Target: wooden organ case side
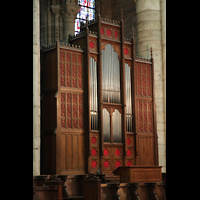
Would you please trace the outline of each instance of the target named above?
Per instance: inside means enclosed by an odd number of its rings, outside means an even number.
[[[84,174],[86,170],[85,167],[85,158],[86,154],[85,149],[85,133],[84,126],[85,122],[83,117],[84,111],[84,91],[83,87],[84,83],[83,78],[83,72],[84,68],[82,55],[83,51],[81,48],[73,45],[61,44],[58,41],[57,43],[43,48],[42,55],[43,60],[42,65],[42,86],[42,131],[42,174]]]

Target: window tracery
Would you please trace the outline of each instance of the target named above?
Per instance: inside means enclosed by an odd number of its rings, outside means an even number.
[[[89,22],[90,21],[94,19],[95,19],[95,0],[78,0],[78,5],[81,6],[81,7],[76,17],[75,22],[75,34],[79,34],[80,30],[80,22],[85,22],[87,17],[88,17]]]

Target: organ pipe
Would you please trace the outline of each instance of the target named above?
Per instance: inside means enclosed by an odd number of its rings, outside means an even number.
[[[125,80],[126,96],[126,128],[127,132],[133,132],[132,121],[132,105],[131,88],[131,71],[129,66],[126,62],[125,64]]]
[[[122,141],[122,128],[121,123],[122,119],[121,114],[116,108],[115,111],[113,114],[113,119],[112,117],[113,123],[113,142],[116,143],[121,143]]]
[[[102,86],[103,98],[103,102],[116,103],[120,103],[120,65],[117,52],[114,51],[114,49],[111,44],[107,44],[105,47],[105,50],[102,50]]]
[[[105,107],[103,110],[103,141],[106,142],[110,142],[110,133],[111,135],[110,130],[110,114]]]
[[[91,130],[98,130],[98,112],[97,95],[97,66],[96,62],[92,56],[90,59],[90,106],[91,122]]]

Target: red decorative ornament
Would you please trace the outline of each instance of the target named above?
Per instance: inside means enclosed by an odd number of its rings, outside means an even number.
[[[82,68],[79,64],[78,69],[78,78],[82,78]]]
[[[102,27],[101,29],[101,35],[105,34],[104,33],[104,29]]]
[[[65,119],[61,119],[61,127],[64,128],[65,128]]]
[[[78,88],[82,88],[82,80],[80,79],[78,79]]]
[[[131,145],[132,142],[130,138],[127,138],[127,145]]]
[[[109,154],[109,153],[108,149],[104,149],[104,156],[108,156]]]
[[[121,153],[119,149],[116,149],[115,151],[115,155],[118,156],[120,156],[120,152]]]
[[[73,119],[73,128],[78,128],[78,124],[77,119]]]
[[[117,160],[115,164],[116,168],[120,167],[121,165],[120,161]]]
[[[79,127],[80,129],[83,128],[83,120],[79,120]]]
[[[67,128],[72,128],[72,126],[71,123],[72,125],[71,119],[67,119]]]
[[[66,62],[70,62],[70,53],[66,53]]]
[[[79,56],[78,54],[78,63],[80,64],[81,63],[81,59],[82,59],[80,54]]]
[[[71,103],[71,95],[72,97],[71,93],[68,93],[67,96],[67,103]]]
[[[82,118],[83,116],[83,106],[81,105],[79,105],[79,118]]]
[[[65,93],[61,93],[61,102],[64,102],[65,104]]]
[[[73,94],[73,103],[77,103],[77,94]]]
[[[64,76],[64,63],[60,63],[60,75],[63,76]]]
[[[82,94],[79,94],[79,103],[83,103],[83,98]]]
[[[97,166],[97,161],[93,160],[91,163],[91,167],[94,168],[98,167]]]
[[[103,164],[104,166],[104,168],[108,168],[109,166],[109,162],[107,160],[103,162],[105,163]]]
[[[64,117],[65,117],[65,105],[62,105],[61,103],[61,116]]]
[[[72,79],[72,87],[76,87],[75,88],[77,87],[77,83],[76,79]]]
[[[66,74],[69,78],[71,75],[71,73],[70,64],[66,64]]]
[[[60,52],[60,61],[64,61],[64,52]]]
[[[127,162],[127,166],[132,166],[132,162],[130,160],[128,161]]]
[[[131,156],[132,153],[130,149],[128,149],[127,152],[127,156]]]
[[[115,38],[117,38],[118,34],[118,32],[116,30],[114,33]]]
[[[65,82],[64,77],[62,77],[60,78],[61,86],[64,86],[65,84]]]
[[[94,156],[98,155],[97,154],[97,151],[94,147],[91,151],[91,155]]]
[[[96,137],[93,136],[91,139],[92,144],[96,144],[97,141]]]
[[[108,36],[111,36],[112,33],[110,29],[109,30],[108,28],[106,32]]]
[[[127,55],[128,55],[129,51],[127,48],[124,48],[124,54]]]
[[[92,48],[92,50],[95,46],[94,42],[91,41],[89,44],[90,48]]]

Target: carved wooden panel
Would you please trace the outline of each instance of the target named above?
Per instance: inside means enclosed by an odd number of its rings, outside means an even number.
[[[90,155],[88,161],[88,168],[91,173],[95,173],[100,169],[99,156],[99,133],[97,132],[93,132],[91,133],[90,144]]]
[[[82,129],[83,127],[83,94],[77,93],[61,92],[61,128],[69,128]]]
[[[132,46],[127,44],[124,44],[124,56],[125,60],[127,58],[132,58]]]
[[[126,160],[124,166],[132,166],[134,163],[135,149],[134,151],[135,146],[134,148],[134,141],[135,143],[134,139],[134,135],[132,134],[127,134],[127,139],[126,144],[127,148],[126,153]]]
[[[74,52],[61,50],[60,53],[60,86],[75,88],[81,88],[83,87],[82,82],[82,57],[81,53]]]
[[[97,38],[91,37],[89,37],[89,51],[92,52],[97,52]]]
[[[113,41],[105,41],[101,40],[103,41],[101,44],[101,50],[104,49],[106,48],[104,47],[108,44],[111,44],[113,46],[114,50],[115,51],[116,51],[119,57],[119,60],[121,60],[121,49],[120,44]]]
[[[152,97],[152,78],[151,74],[152,72],[151,65],[142,63],[137,63],[136,66],[136,77],[135,75],[136,81],[136,95],[139,96]]]
[[[103,38],[115,40],[119,41],[121,37],[120,28],[118,27],[111,26],[103,24],[101,26],[101,37]]]
[[[152,101],[150,100],[137,100],[136,103],[137,108],[136,117],[137,122],[136,125],[136,132],[139,133],[153,133],[153,108]]]
[[[115,170],[117,168],[121,166],[123,166],[123,147],[121,146],[118,147],[114,146],[110,146],[104,145],[104,147],[102,159],[101,165],[102,165],[103,172],[107,173],[107,172],[111,171],[111,172]]]

